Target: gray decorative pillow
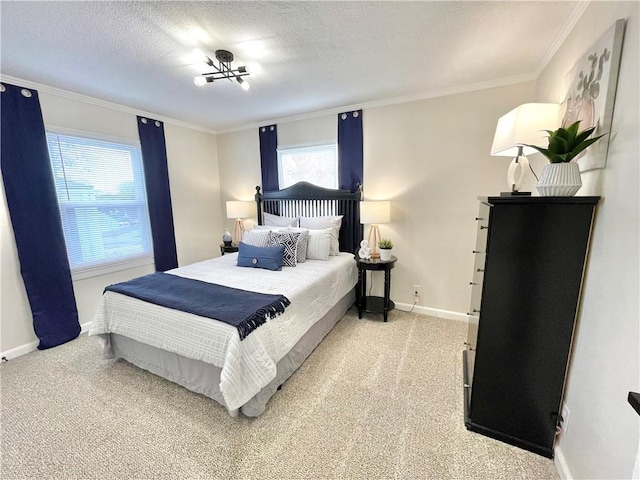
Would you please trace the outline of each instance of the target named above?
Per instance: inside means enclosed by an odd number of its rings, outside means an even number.
[[[300,230],[297,245],[297,263],[304,263],[306,259],[307,251],[308,240],[309,230]]]
[[[297,263],[297,244],[300,233],[288,232],[277,232],[269,231],[269,239],[268,246],[277,246],[281,245],[284,246],[283,266],[288,266],[295,267]]]

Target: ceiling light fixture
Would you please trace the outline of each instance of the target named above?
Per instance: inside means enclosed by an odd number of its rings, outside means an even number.
[[[230,81],[236,80],[243,90],[249,90],[250,86],[248,82],[241,77],[250,75],[245,66],[240,66],[236,69],[232,68],[231,64],[234,60],[234,56],[232,52],[225,50],[215,50],[215,57],[217,63],[208,56],[198,50],[194,50],[194,54],[198,55],[204,63],[213,68],[213,71],[202,74],[194,78],[194,84],[199,87],[209,83],[213,83],[214,81],[227,78]]]

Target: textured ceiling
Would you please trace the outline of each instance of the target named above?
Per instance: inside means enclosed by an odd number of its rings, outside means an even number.
[[[273,2],[269,1],[173,2],[16,2],[0,1],[1,29],[1,70],[2,74],[106,100],[214,130],[223,130],[273,119],[394,98],[425,95],[473,85],[497,83],[533,75],[571,23],[578,1],[539,2],[441,2]],[[193,76],[204,71],[192,63],[191,51],[195,46],[212,55],[216,49],[229,49],[237,56],[234,65],[255,61],[262,65],[261,73],[248,77],[252,88],[245,93],[237,84],[222,80],[199,88],[193,84]]]

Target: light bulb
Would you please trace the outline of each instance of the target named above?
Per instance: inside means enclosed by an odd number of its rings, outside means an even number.
[[[237,82],[238,82],[243,90],[246,91],[250,89],[250,86],[248,82],[242,78],[240,77],[236,77]]]
[[[194,84],[199,87],[200,87],[206,84],[207,82],[206,78],[202,76],[197,76],[195,77],[194,78]]]

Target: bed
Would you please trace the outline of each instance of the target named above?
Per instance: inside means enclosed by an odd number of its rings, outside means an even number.
[[[302,182],[287,189],[263,193],[256,187],[257,221],[262,226],[267,216],[288,217],[324,217],[334,215],[343,216],[338,241],[340,253],[325,260],[308,259],[294,268],[284,267],[279,271],[237,267],[237,254],[231,254],[165,272],[166,274],[263,294],[282,294],[291,302],[283,313],[272,318],[242,339],[235,327],[219,321],[151,303],[112,291],[106,291],[97,308],[88,333],[98,337],[102,344],[104,357],[110,359],[119,358],[210,398],[224,406],[231,415],[259,416],[265,409],[268,401],[304,361],[343,316],[354,302],[357,271],[353,254],[362,237],[358,205],[362,193],[326,189]]]

